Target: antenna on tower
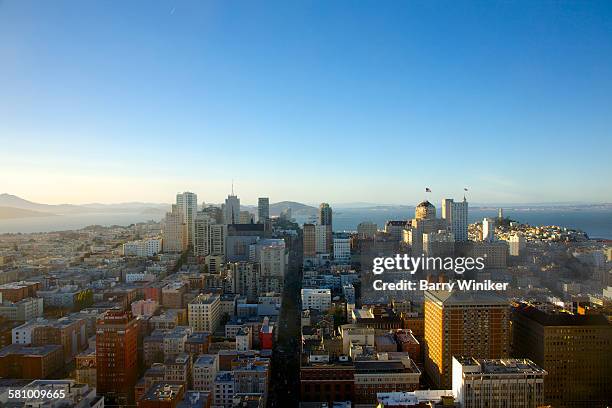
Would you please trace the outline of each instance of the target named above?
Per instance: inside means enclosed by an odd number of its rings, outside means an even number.
[[[231,187],[231,194],[233,197],[234,193],[234,181],[232,178]]]

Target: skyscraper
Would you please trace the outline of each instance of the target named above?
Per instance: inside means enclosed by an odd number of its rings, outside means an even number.
[[[195,219],[194,248],[194,253],[196,256],[205,257],[211,253],[211,228],[212,220],[206,213],[202,212],[198,212]]]
[[[468,203],[464,196],[463,202],[456,202],[452,199],[443,199],[442,204],[442,218],[447,220],[449,226],[454,235],[456,242],[466,242],[468,239]]]
[[[267,197],[262,197],[258,198],[258,222],[261,223],[265,223],[266,220],[270,218],[269,209],[269,198]]]
[[[477,358],[503,358],[508,357],[509,349],[509,330],[510,306],[508,301],[492,292],[470,292],[457,290],[452,292],[444,291],[426,291],[424,308],[425,326],[425,368],[428,374],[437,386],[446,389],[451,388],[452,359],[453,355],[464,355]]]
[[[224,224],[235,224],[239,223],[240,219],[240,201],[238,197],[232,193],[227,197],[225,201],[224,212]]]
[[[436,210],[435,206],[426,200],[418,204],[415,209],[415,219],[419,220],[428,219],[436,219]]]
[[[178,193],[176,197],[176,204],[178,212],[182,215],[183,221],[187,227],[187,244],[189,247],[193,247],[194,236],[195,232],[195,219],[197,211],[197,195],[190,192],[184,192],[182,193]]]
[[[326,233],[325,249],[324,253],[333,253],[333,232],[332,213],[332,209],[328,203],[321,203],[319,209],[318,220],[320,226],[326,226]]]
[[[544,402],[557,408],[574,407],[603,407],[608,405],[612,399],[612,390],[609,383],[612,376],[612,325],[604,315],[578,315],[563,311],[555,311],[545,312],[527,304],[520,304],[512,309],[512,351],[514,355],[530,359],[548,372],[544,382]]]
[[[172,205],[172,209],[171,212],[166,213],[162,235],[163,239],[162,243],[164,252],[182,252],[187,249],[188,241],[187,237],[188,233],[186,224],[183,216],[178,210],[177,205]]]
[[[328,203],[321,203],[319,207],[319,211],[318,218],[319,225],[332,225],[332,209]]]
[[[98,394],[104,395],[108,402],[114,401],[118,404],[127,404],[133,401],[135,384],[137,379],[137,364],[138,356],[137,347],[138,329],[136,320],[132,318],[131,313],[120,311],[107,311],[97,320],[96,333],[96,387]]]
[[[304,233],[303,242],[303,254],[304,258],[312,258],[316,256],[316,233],[314,224],[303,224],[303,235]]]

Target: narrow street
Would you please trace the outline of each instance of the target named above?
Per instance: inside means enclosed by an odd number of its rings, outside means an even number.
[[[291,251],[289,257],[289,269],[285,281],[281,310],[278,323],[278,335],[273,355],[271,381],[269,389],[268,408],[274,408],[297,407],[300,399],[299,393],[300,345],[300,302],[301,268],[302,259],[301,244],[296,246],[301,249]]]

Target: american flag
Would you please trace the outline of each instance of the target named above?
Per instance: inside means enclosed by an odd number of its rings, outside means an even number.
[[[426,187],[425,191],[427,192],[431,192],[431,189],[428,187]]]

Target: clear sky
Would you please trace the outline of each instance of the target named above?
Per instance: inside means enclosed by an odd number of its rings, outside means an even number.
[[[0,190],[42,203],[143,201],[170,202],[177,191],[191,190],[206,202],[219,202],[229,193],[232,177],[242,202],[255,203],[258,195],[270,196],[271,201],[413,203],[422,199],[425,186],[431,187],[435,200],[443,196],[459,197],[467,186],[472,202],[612,202],[612,1],[528,1],[522,2],[462,1],[278,1],[183,2],[175,1],[54,1],[0,0]]]

